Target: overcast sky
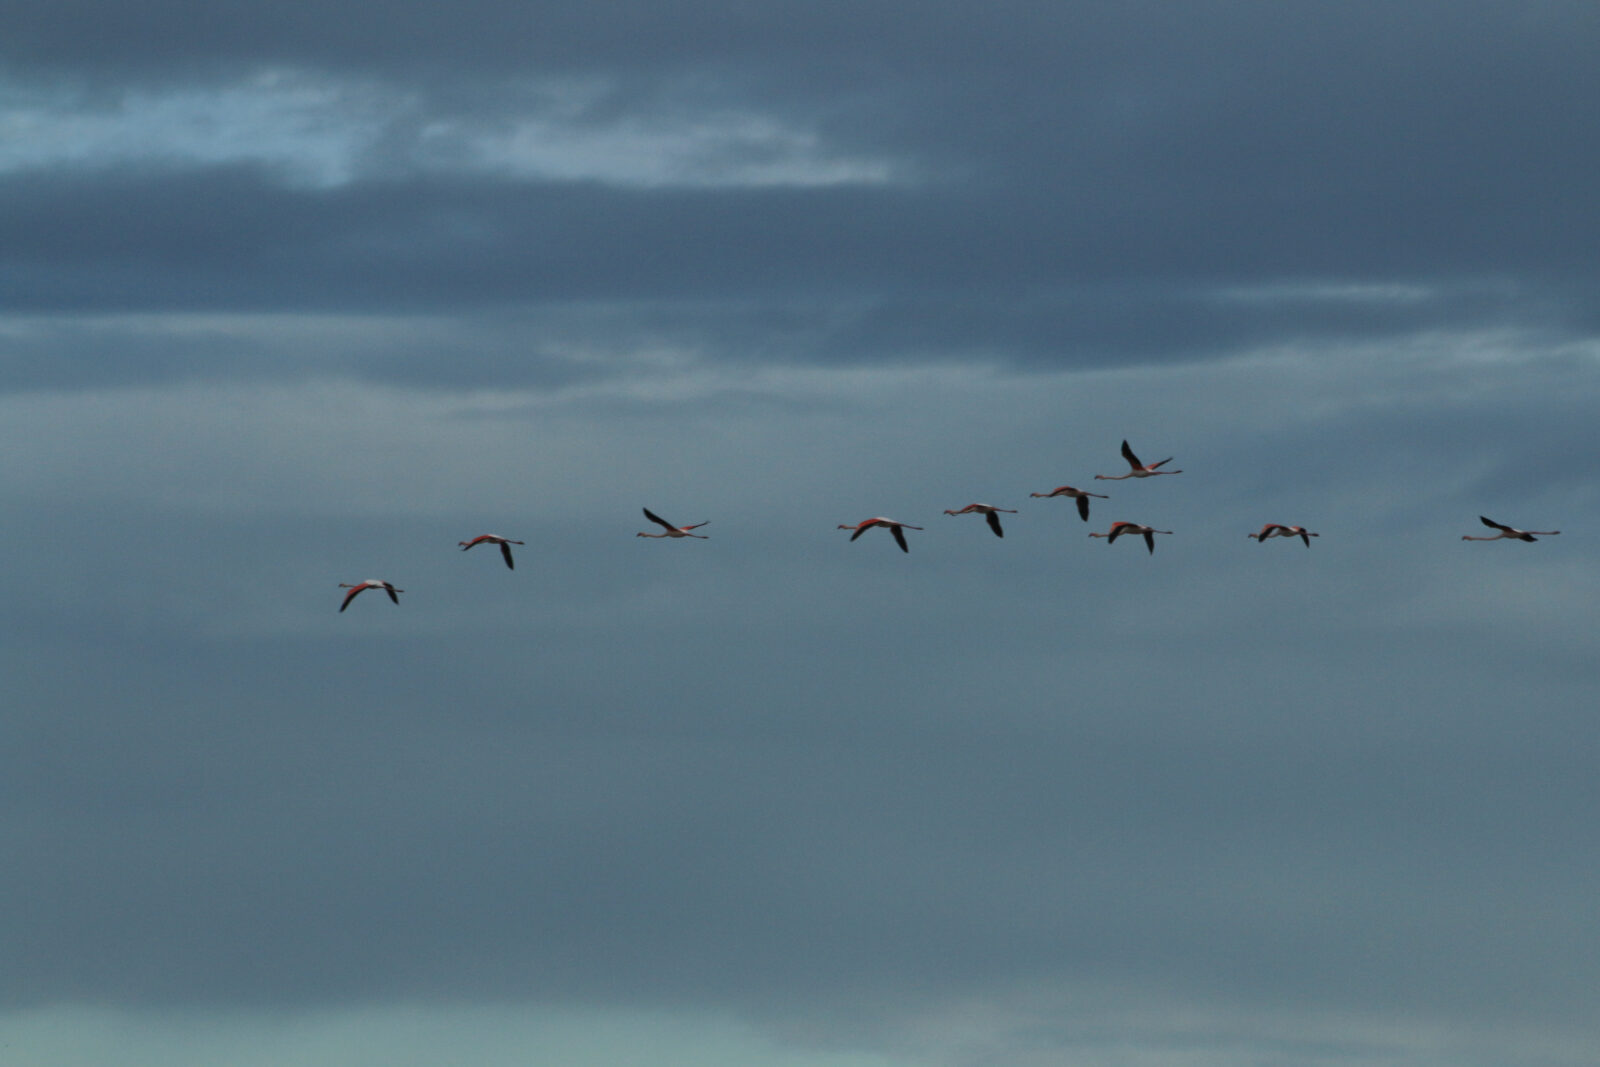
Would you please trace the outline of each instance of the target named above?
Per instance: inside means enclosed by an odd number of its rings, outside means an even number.
[[[1600,1062],[1600,539],[1600,7],[1590,2],[1105,2],[263,2],[67,0],[0,10],[0,667],[0,1060],[56,1066],[710,1067],[1573,1067]],[[516,569],[456,543],[485,532],[521,539]],[[1155,545],[1089,539],[1117,519],[1170,529]],[[1122,482],[1121,441],[1182,475]],[[341,584],[373,576],[403,588],[399,605],[367,592],[340,615]],[[903,554],[885,532],[836,529],[879,514],[917,525]],[[1481,544],[1479,515],[1559,536]],[[1030,498],[1065,483],[1106,493],[1083,523],[1070,500]],[[644,506],[710,540],[645,540]],[[978,516],[942,514],[976,501],[1014,508],[997,540]],[[1247,539],[1267,521],[1305,525],[1314,542]]]

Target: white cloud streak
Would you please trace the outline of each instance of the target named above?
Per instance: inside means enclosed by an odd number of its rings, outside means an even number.
[[[882,184],[897,178],[891,162],[832,149],[815,130],[737,106],[667,96],[648,105],[646,113],[594,114],[609,88],[595,79],[508,84],[498,102],[522,101],[490,117],[442,110],[411,90],[370,81],[352,82],[285,69],[262,71],[229,84],[129,90],[110,102],[0,83],[0,172],[52,167],[93,168],[140,166],[173,168],[249,164],[272,167],[297,184],[333,188],[365,178],[413,174],[491,175],[533,180],[592,181],[624,187],[742,187]]]

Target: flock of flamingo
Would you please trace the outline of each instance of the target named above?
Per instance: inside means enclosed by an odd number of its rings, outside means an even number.
[[[1179,474],[1183,471],[1162,469],[1173,457],[1143,465],[1126,440],[1121,443],[1121,453],[1131,470],[1121,475],[1095,474],[1094,479],[1113,481]],[[879,516],[853,524],[839,524],[838,528],[852,530],[851,542],[872,528],[887,529],[903,552],[910,552],[904,529],[922,531],[923,527]],[[1149,553],[1154,553],[1155,535],[1173,533],[1137,523],[1116,520],[1106,532],[1089,532],[1089,538],[1104,538],[1109,545],[1124,535],[1144,538]],[[1479,516],[1484,526],[1499,531],[1491,536],[1462,535],[1468,541],[1520,540],[1533,543],[1540,536],[1555,536],[1561,531],[1525,531]],[[1312,539],[1321,535],[1302,526],[1270,522],[1247,536],[1261,544],[1272,538],[1299,538],[1309,549]],[[647,519],[661,528],[659,532],[640,531],[635,536],[646,538],[710,538],[693,532],[710,521],[677,527],[647,508],[642,509]],[[1109,499],[1107,495],[1062,485],[1046,493],[1029,493],[1033,498],[1073,498],[1082,521],[1089,521],[1090,498]],[[959,509],[945,509],[945,515],[981,514],[996,537],[1005,537],[999,514],[1017,514],[1016,510],[975,502]],[[382,589],[395,604],[399,603],[398,594],[405,591],[384,580],[370,579],[357,583],[340,583],[340,588],[348,590],[338,611],[343,612],[360,593],[369,589]],[[458,544],[463,552],[484,543],[498,546],[507,569],[516,567],[510,545],[524,545],[522,541],[484,533]]]

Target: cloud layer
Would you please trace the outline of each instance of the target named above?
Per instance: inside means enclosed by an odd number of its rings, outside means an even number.
[[[350,1063],[475,1032],[485,1060],[546,1037],[545,1063],[617,1062],[619,1040],[651,1061],[893,1067],[994,1063],[1582,1064],[1595,1061],[1594,600],[1595,297],[1596,21],[1585,4],[986,5],[364,5],[298,8],[68,3],[0,15],[0,412],[4,735],[0,827],[8,846],[0,1031],[52,1063],[93,1056],[72,1033],[145,1034],[151,1061],[208,1063],[276,1036],[304,1062]],[[641,508],[706,526],[707,542],[640,542]],[[1481,516],[1562,534],[1535,543],[1463,544]],[[909,550],[835,529],[875,514],[915,523]],[[526,540],[515,573],[455,542],[486,531]],[[1122,438],[1183,476],[1115,483]],[[1156,548],[1087,539],[1117,519],[1174,530]],[[338,584],[371,576],[407,590],[337,612]],[[1069,502],[1028,497],[1065,483],[1106,491],[1084,524]],[[976,500],[1014,508],[1003,541],[955,509]],[[1245,539],[1265,521],[1305,523],[1315,546]],[[216,1044],[175,1036],[198,1018]],[[427,1033],[400,1042],[411,1007]]]

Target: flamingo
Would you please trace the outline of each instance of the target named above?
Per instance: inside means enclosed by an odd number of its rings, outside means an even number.
[[[515,569],[510,544],[523,545],[523,541],[518,541],[495,535],[484,534],[476,537],[469,541],[457,542],[463,552],[479,544],[494,544],[498,545],[505,563],[509,569]]]
[[[682,538],[689,537],[703,539],[708,539],[707,535],[700,535],[694,534],[690,531],[707,525],[709,521],[681,527],[674,526],[645,507],[642,512],[651,521],[663,527],[664,532],[658,533],[640,532],[635,536],[650,538]]]
[[[1060,486],[1048,493],[1030,493],[1030,497],[1041,498],[1051,498],[1064,496],[1076,499],[1077,508],[1082,520],[1087,521],[1089,517],[1089,497],[1105,499],[1110,498],[1103,494],[1096,494],[1078,489],[1070,486]]]
[[[1514,539],[1530,542],[1536,541],[1535,533],[1541,536],[1549,536],[1558,535],[1561,531],[1525,531],[1501,524],[1481,515],[1480,520],[1484,525],[1501,531],[1493,536],[1479,537],[1463,535],[1462,539],[1472,541],[1492,541],[1502,539]]]
[[[1129,473],[1117,476],[1095,475],[1097,480],[1124,480],[1130,478],[1144,478],[1153,476],[1182,473],[1182,470],[1158,470],[1158,468],[1171,461],[1172,457],[1147,465],[1142,464],[1131,449],[1127,441],[1123,440],[1121,447],[1121,452],[1131,469]]]
[[[1247,537],[1256,539],[1261,543],[1274,536],[1286,538],[1298,537],[1302,539],[1306,546],[1310,546],[1310,538],[1320,536],[1320,534],[1308,531],[1300,526],[1290,526],[1282,524],[1268,523],[1257,533],[1248,534]]]
[[[874,517],[856,524],[839,524],[838,529],[850,529],[855,531],[850,538],[852,542],[858,538],[866,531],[874,527],[881,527],[889,529],[896,542],[903,552],[910,552],[902,529],[922,530],[922,527],[914,526],[883,517]]]
[[[1001,512],[1016,514],[1016,509],[1007,509],[985,504],[975,503],[958,510],[945,509],[945,514],[950,515],[970,514],[975,513],[984,515],[989,526],[997,537],[1004,537],[1002,526],[997,514]]]
[[[1125,534],[1138,534],[1144,537],[1149,553],[1154,554],[1154,534],[1171,534],[1171,531],[1157,530],[1151,527],[1130,522],[1118,521],[1113,523],[1108,532],[1104,533],[1096,532],[1091,532],[1088,536],[1092,538],[1106,538],[1108,543],[1113,543],[1119,537]]]
[[[399,603],[397,594],[405,591],[395,587],[391,582],[375,579],[369,579],[356,584],[340,583],[340,587],[350,590],[345,596],[339,611],[343,612],[358,594],[367,589],[384,589],[395,604]]]

